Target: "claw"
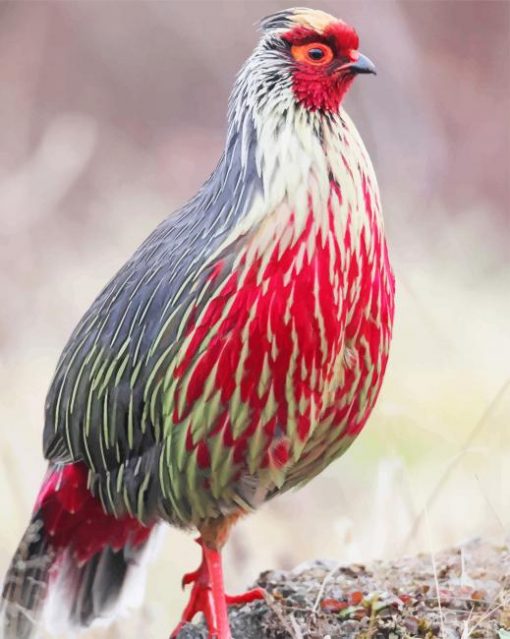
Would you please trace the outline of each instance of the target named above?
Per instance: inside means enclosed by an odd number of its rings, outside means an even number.
[[[184,574],[181,580],[181,586],[183,590],[187,585],[196,581],[197,581],[198,578],[200,574],[200,569],[197,569],[197,570]]]

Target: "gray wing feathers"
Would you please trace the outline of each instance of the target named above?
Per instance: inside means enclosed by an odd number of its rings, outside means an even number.
[[[101,293],[76,328],[61,356],[46,402],[46,415],[43,441],[45,456],[56,463],[82,459],[91,471],[91,482],[110,511],[141,509],[146,513],[157,493],[156,479],[161,441],[163,437],[162,382],[182,339],[183,321],[192,306],[207,303],[208,296],[203,287],[209,286],[207,259],[222,244],[241,217],[247,213],[255,195],[262,187],[255,167],[254,136],[248,136],[248,153],[234,130],[228,139],[226,152],[212,176],[193,200],[176,214],[163,222],[147,239]]]

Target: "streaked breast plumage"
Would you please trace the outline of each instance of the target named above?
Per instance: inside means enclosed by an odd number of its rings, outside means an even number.
[[[66,458],[82,450],[92,470],[91,481],[109,512],[134,514],[144,521],[161,515],[181,526],[239,508],[250,509],[269,496],[310,479],[348,446],[363,424],[375,400],[386,364],[393,311],[393,281],[385,246],[377,185],[368,156],[352,122],[344,112],[326,118],[288,103],[286,112],[268,107],[254,111],[233,102],[241,114],[230,129],[227,151],[211,180],[185,209],[159,227],[105,290],[75,332],[61,360],[49,398],[45,437],[47,454],[60,445]]]

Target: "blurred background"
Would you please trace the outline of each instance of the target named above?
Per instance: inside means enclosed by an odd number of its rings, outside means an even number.
[[[263,569],[292,567],[312,557],[360,562],[420,551],[430,552],[478,536],[503,539],[510,527],[510,7],[509,1],[307,1],[307,5],[328,11],[357,26],[363,51],[377,64],[378,77],[358,78],[345,104],[364,137],[378,173],[398,291],[395,336],[387,375],[379,403],[367,427],[351,450],[306,488],[277,500],[238,525],[226,552],[226,582],[233,593],[245,586]],[[257,41],[255,23],[260,17],[291,5],[278,1],[40,2],[0,3],[0,438],[0,574],[4,570],[25,526],[45,467],[40,448],[45,393],[58,357],[71,330],[106,281],[161,219],[192,195],[214,167],[223,145],[227,98],[236,72]],[[198,561],[198,549],[190,537],[170,529],[151,568],[143,611],[107,630],[93,630],[85,637],[166,637],[184,602],[179,578]]]

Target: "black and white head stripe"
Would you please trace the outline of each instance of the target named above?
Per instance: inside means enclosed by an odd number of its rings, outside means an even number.
[[[259,24],[261,30],[265,33],[277,30],[288,30],[294,26],[294,13],[299,9],[289,9],[287,10],[279,11],[263,18]]]

